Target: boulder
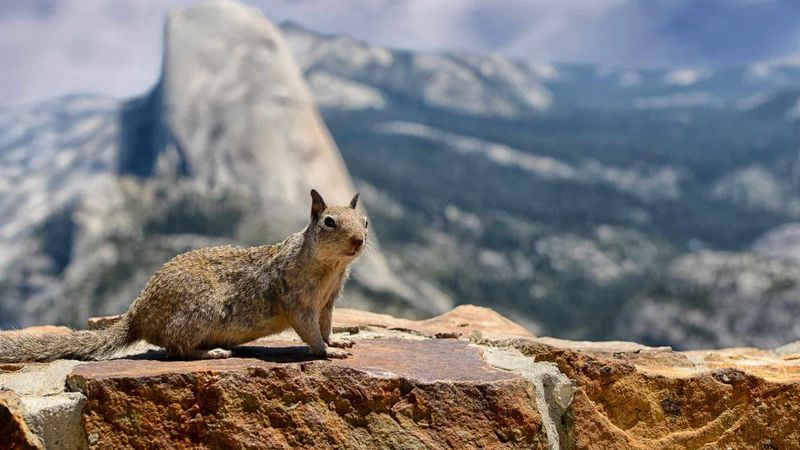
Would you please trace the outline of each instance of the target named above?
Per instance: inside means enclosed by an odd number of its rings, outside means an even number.
[[[465,305],[437,317],[415,321],[355,310],[337,309],[334,316],[334,339],[353,342],[347,359],[323,360],[313,359],[291,331],[238,346],[229,360],[169,361],[159,348],[140,346],[106,361],[8,365],[0,375],[0,387],[12,391],[10,425],[16,434],[48,448],[59,448],[58,436],[70,436],[70,447],[109,448],[418,448],[675,449],[800,448],[800,342],[769,350],[742,348],[684,352],[626,342],[579,342],[531,335],[527,330],[489,309]],[[114,317],[91,320],[95,328],[113,323]]]
[[[524,378],[492,368],[482,360],[480,350],[458,340],[406,340],[392,337],[359,341],[346,360],[312,361],[295,342],[257,341],[241,350],[238,357],[227,360],[175,362],[127,359],[81,365],[68,377],[69,388],[82,392],[89,399],[83,416],[89,443],[100,448],[168,446],[172,448],[418,448],[546,448],[547,440],[535,405],[533,388]]]
[[[30,431],[23,417],[23,409],[18,395],[10,391],[0,391],[0,436],[2,437],[3,447],[12,450],[38,450],[45,449],[40,439]]]
[[[447,337],[456,338],[464,336],[468,337],[476,333],[497,337],[506,336],[531,337],[533,336],[528,330],[488,308],[471,305],[461,305],[446,313],[424,320],[412,320],[397,318],[384,314],[378,314],[360,310],[343,308],[338,309],[334,320],[334,326],[343,330],[348,330],[353,328],[376,327],[394,330],[409,331],[429,337]]]
[[[601,441],[604,449],[727,449],[748,448],[771,449],[800,448],[800,362],[796,356],[780,356],[777,352],[742,349],[677,353],[660,349],[642,349],[631,352],[605,352],[600,347],[590,352],[582,352],[560,347],[532,354],[537,361],[551,361],[568,377],[576,382],[578,387],[569,412],[571,446],[575,448],[589,448]]]

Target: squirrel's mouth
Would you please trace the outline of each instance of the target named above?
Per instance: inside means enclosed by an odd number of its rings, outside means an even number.
[[[345,252],[344,254],[345,256],[352,257],[356,256],[359,254],[360,250],[351,250],[353,251]]]

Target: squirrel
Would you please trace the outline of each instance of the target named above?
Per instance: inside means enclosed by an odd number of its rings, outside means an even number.
[[[292,327],[316,357],[347,357],[346,345],[331,340],[333,306],[349,276],[350,265],[363,251],[368,234],[368,219],[355,211],[359,195],[355,195],[347,206],[328,206],[316,190],[311,190],[312,199],[310,221],[304,229],[288,236],[282,243],[253,247],[222,246],[202,248],[178,255],[167,262],[152,276],[126,313],[108,329],[89,331],[72,331],[66,335],[26,333],[22,331],[0,332],[0,362],[47,361],[58,359],[92,360],[106,357],[141,340],[166,349],[168,358],[185,359],[226,358],[231,356],[230,348]]]

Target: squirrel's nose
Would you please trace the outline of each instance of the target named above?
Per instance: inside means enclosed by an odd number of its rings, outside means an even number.
[[[356,250],[360,249],[364,243],[364,239],[361,237],[356,236],[352,236],[350,239],[351,244],[353,245]]]

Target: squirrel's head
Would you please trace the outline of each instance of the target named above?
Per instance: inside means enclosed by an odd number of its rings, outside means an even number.
[[[362,251],[366,243],[368,235],[368,221],[366,217],[359,214],[356,208],[359,194],[354,195],[348,206],[328,206],[316,190],[312,190],[311,219],[308,230],[314,240],[317,257],[324,259],[338,259],[351,260],[357,257]]]

